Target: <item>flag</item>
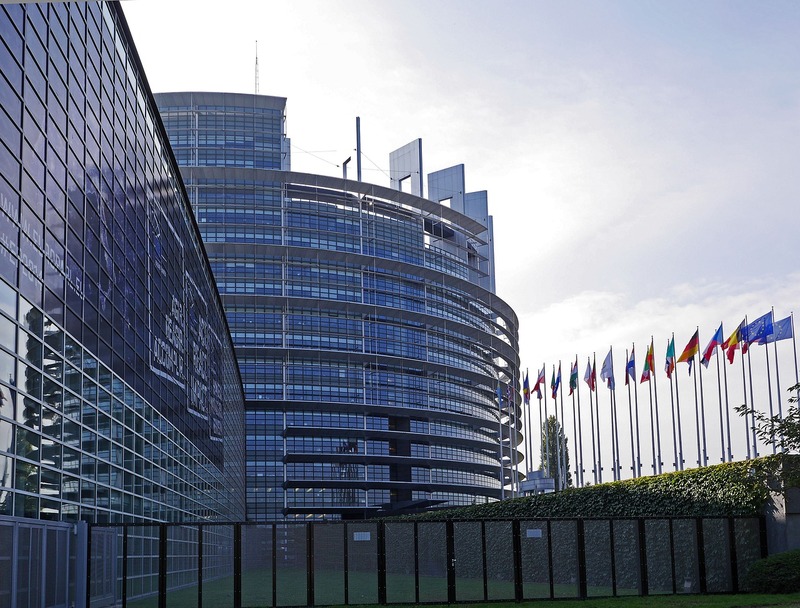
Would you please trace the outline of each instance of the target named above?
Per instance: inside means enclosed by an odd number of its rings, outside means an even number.
[[[742,350],[743,354],[747,352],[748,347],[753,343],[762,339],[773,332],[773,315],[771,310],[770,312],[758,318],[743,329],[742,334]]]
[[[553,376],[551,381],[552,397],[554,399],[556,399],[557,393],[560,386],[561,380],[561,364],[559,364],[558,373],[556,377],[555,368],[554,366],[553,372]]]
[[[665,366],[665,371],[668,379],[671,379],[671,376],[676,366],[675,353],[674,336],[672,336],[667,348]]]
[[[541,389],[542,385],[545,385],[545,368],[544,363],[541,370],[539,370],[534,388],[537,394],[537,399],[540,400],[542,399],[542,393]]]
[[[570,373],[569,386],[570,390],[569,395],[572,395],[574,391],[578,385],[578,363],[577,358],[574,364],[571,364],[571,369]]]
[[[746,322],[743,320],[734,332],[723,342],[722,347],[726,352],[729,363],[733,363],[735,352],[738,347],[739,342],[741,342],[742,332]]]
[[[720,324],[719,328],[712,337],[703,353],[701,360],[701,363],[707,368],[709,364],[711,356],[717,347],[721,345],[723,341],[723,333],[722,324]]]
[[[695,356],[699,351],[699,330],[696,330],[689,342],[678,359],[678,362],[687,362],[689,374],[691,374],[692,364]]]
[[[641,384],[646,381],[650,381],[654,366],[653,343],[651,339],[651,344],[648,349],[646,354],[643,371],[640,381]]]
[[[778,321],[774,321],[771,332],[759,340],[758,344],[766,344],[786,339],[793,338],[792,320],[791,316]]]
[[[629,379],[635,383],[636,370],[635,369],[635,357],[634,353],[635,347],[632,346],[630,356],[626,365],[625,385],[627,386],[629,383]]]
[[[530,402],[530,391],[528,373],[526,370],[526,374],[523,383],[523,396],[524,404],[529,406]]]
[[[613,390],[615,387],[613,368],[612,350],[610,349],[608,354],[605,359],[601,369],[601,379],[606,380],[609,389]]]
[[[590,391],[594,391],[596,386],[596,375],[594,367],[591,362],[591,360],[587,360],[587,366],[584,378],[584,382],[585,381],[589,387]]]

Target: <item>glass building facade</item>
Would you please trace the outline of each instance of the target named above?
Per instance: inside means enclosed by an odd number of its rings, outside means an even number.
[[[6,524],[33,519],[67,522],[228,521],[244,518],[244,409],[240,378],[221,303],[179,172],[121,12],[116,2],[0,4],[0,531],[6,556]],[[6,579],[5,558],[0,566],[0,579]]]
[[[493,271],[487,251],[492,226],[440,201],[458,171],[436,179],[437,202],[395,189],[339,178],[290,172],[284,125],[285,98],[241,94],[181,92],[155,95],[204,239],[235,346],[246,399],[247,465],[247,507],[249,519],[362,517],[373,513],[442,505],[460,505],[500,499],[521,439],[515,416],[519,404],[517,320],[513,310],[493,293]],[[498,386],[503,386],[502,420],[498,405]],[[480,207],[486,193],[465,203]]]

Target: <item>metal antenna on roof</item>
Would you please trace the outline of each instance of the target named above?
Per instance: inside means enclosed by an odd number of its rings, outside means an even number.
[[[258,54],[258,43],[256,39],[255,44],[255,94],[258,95],[259,93],[259,77]]]

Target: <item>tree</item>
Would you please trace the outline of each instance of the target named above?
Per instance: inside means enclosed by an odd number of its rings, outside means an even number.
[[[782,417],[777,414],[771,417],[759,411],[749,408],[745,404],[737,406],[734,410],[741,416],[752,416],[755,432],[758,438],[768,444],[778,446],[784,451],[800,451],[800,405],[797,400],[800,393],[800,383],[786,389],[793,394],[788,400],[789,406]]]
[[[542,426],[540,455],[541,463],[539,469],[555,480],[555,486],[556,490],[572,487],[572,480],[570,470],[570,462],[568,448],[568,441],[559,422],[552,414]],[[561,484],[563,478],[566,482]]]

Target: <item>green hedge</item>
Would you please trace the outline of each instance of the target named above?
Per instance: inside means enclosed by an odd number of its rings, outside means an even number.
[[[773,555],[758,561],[753,564],[742,582],[742,589],[753,593],[792,593],[800,591],[800,550],[795,550]]]
[[[778,455],[757,459],[723,464],[654,476],[597,485],[583,488],[468,507],[440,510],[409,517],[427,519],[481,519],[551,517],[614,517],[760,515],[771,491],[780,491],[783,485],[796,485],[800,463],[799,456]]]

